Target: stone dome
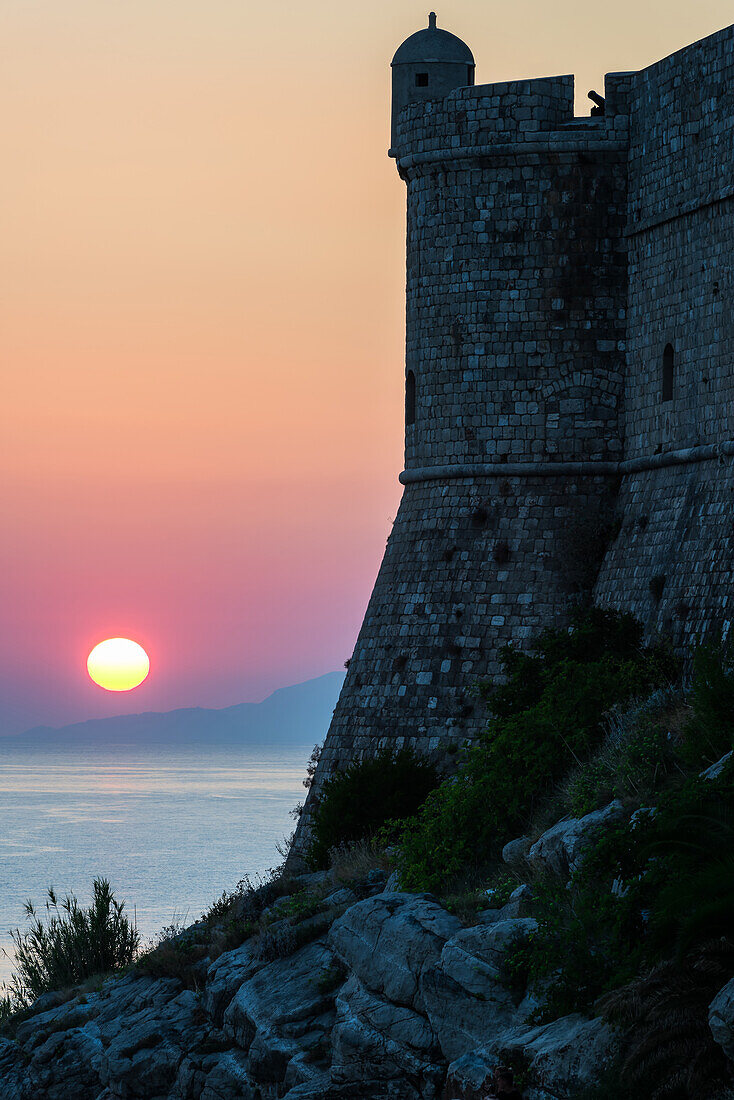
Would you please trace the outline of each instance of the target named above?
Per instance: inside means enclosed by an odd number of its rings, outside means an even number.
[[[471,50],[461,39],[447,31],[440,29],[436,26],[436,13],[430,13],[428,27],[409,36],[399,47],[392,60],[392,65],[411,64],[431,62],[446,63],[459,63],[473,66],[475,62]]]

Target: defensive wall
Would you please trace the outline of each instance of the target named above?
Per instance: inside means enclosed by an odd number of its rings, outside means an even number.
[[[600,604],[633,610],[651,633],[663,629],[680,644],[715,624],[725,626],[732,599],[734,453],[731,272],[734,115],[734,28],[729,28],[639,73],[606,76],[604,113],[576,119],[572,76],[455,88],[440,99],[421,98],[394,113],[392,155],[407,187],[406,322],[406,420],[404,493],[296,837],[295,855],[304,849],[310,816],[324,778],[366,753],[406,743],[441,760],[485,721],[470,688],[477,678],[497,675],[499,650],[563,619],[571,596],[592,590]]]
[[[598,602],[633,611],[651,632],[662,631],[683,645],[711,630],[727,630],[734,613],[734,275],[734,27],[729,27],[636,74],[631,85],[628,218],[625,233],[628,250],[628,303],[624,413],[624,457],[618,507],[622,530],[609,547],[596,588]],[[665,348],[672,350],[672,383],[664,394]]]

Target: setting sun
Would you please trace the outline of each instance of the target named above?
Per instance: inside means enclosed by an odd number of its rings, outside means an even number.
[[[111,638],[101,642],[92,649],[87,660],[87,669],[90,677],[96,684],[109,691],[126,691],[136,687],[144,681],[149,673],[150,663],[147,653],[137,642],[123,638]]]

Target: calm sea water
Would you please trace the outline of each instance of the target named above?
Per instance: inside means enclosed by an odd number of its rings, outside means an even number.
[[[302,784],[310,747],[281,749],[220,747],[173,749],[168,748],[21,749],[0,745],[0,948],[11,950],[9,929],[24,925],[23,903],[30,898],[41,908],[49,884],[62,894],[70,890],[86,903],[94,876],[108,877],[118,897],[124,899],[144,938],[150,938],[164,926],[176,922],[192,923],[224,889],[230,889],[246,874],[256,874],[280,863],[275,845],[292,832],[291,809],[305,794]],[[3,954],[0,958],[0,979],[7,979],[13,961]]]

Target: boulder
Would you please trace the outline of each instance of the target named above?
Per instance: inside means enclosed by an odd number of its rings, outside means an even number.
[[[207,1074],[198,1100],[255,1100],[256,1091],[247,1072],[247,1058],[241,1051],[227,1051],[219,1057]]]
[[[181,990],[173,996],[168,982],[153,983],[159,995],[151,1001],[143,988],[143,1000],[127,1014],[115,1020],[108,1019],[100,1024],[104,1039],[110,1039],[101,1056],[100,1079],[114,1094],[129,1100],[146,1100],[152,1096],[164,1096],[175,1088],[180,1077],[186,1078],[192,1074],[191,1054],[205,1043],[210,1030],[193,990]]]
[[[518,1027],[497,1035],[492,1041],[460,1058],[449,1066],[448,1081],[477,1082],[483,1072],[489,1073],[501,1061],[518,1061],[527,1067],[528,1086],[525,1093],[527,1100],[547,1100],[548,1094],[565,1096],[598,1083],[599,1075],[618,1055],[619,1041],[614,1031],[600,1018],[590,1019],[577,1014],[536,1027]]]
[[[584,853],[601,830],[623,819],[625,812],[621,802],[615,800],[604,808],[579,818],[564,819],[542,834],[529,850],[528,859],[531,864],[565,878],[570,877],[581,865]]]
[[[510,841],[504,845],[501,855],[503,860],[507,865],[520,871],[526,866],[528,853],[532,845],[532,841],[529,837],[523,836]]]
[[[368,990],[388,1000],[423,1012],[423,1003],[420,985],[422,974],[438,962],[445,942],[459,930],[460,922],[440,906],[430,894],[382,893],[352,906],[333,925],[329,934],[329,944],[336,955],[359,979]]]
[[[334,1021],[334,995],[323,988],[322,975],[334,965],[334,955],[323,941],[316,941],[303,948],[292,956],[276,960],[263,967],[239,988],[224,1013],[223,1030],[248,1056],[248,1072],[257,1082],[280,1084],[285,1083],[290,1062],[301,1055],[314,1056],[323,1045]]]
[[[709,1008],[709,1025],[714,1039],[729,1060],[734,1063],[734,979],[731,979],[719,992],[712,1002]]]
[[[208,969],[203,997],[204,1008],[217,1025],[221,1025],[224,1012],[241,985],[255,974],[265,963],[254,948],[253,940],[249,940],[237,949],[224,953],[211,964]]]
[[[98,1028],[93,1022],[83,1027],[75,1027],[50,1034],[44,1043],[35,1048],[28,1072],[31,1096],[42,1096],[46,1100],[96,1100],[100,1090],[100,1066],[103,1049]]]
[[[459,1058],[449,1066],[443,1096],[448,1100],[486,1100],[487,1095],[493,1090],[494,1078],[494,1070],[498,1063],[497,1058],[486,1053],[481,1048],[467,1053]]]
[[[443,1076],[442,1060],[432,1030],[425,1018],[406,1006],[393,1004],[367,990],[353,974],[339,993],[336,1004],[337,1015],[332,1037],[332,1078],[335,1084],[391,1082],[403,1082],[406,1097],[411,1095],[411,1089],[417,1090],[415,1095],[430,1100],[437,1095]]]
[[[519,938],[523,938],[537,928],[537,923],[529,917],[497,921],[489,925],[479,925],[460,931],[445,944],[438,965],[426,971],[422,979],[422,992],[426,1011],[446,1060],[452,1061],[523,1021],[535,1006],[535,1001],[525,1000],[511,991],[504,980],[501,962],[509,947]]]
[[[18,1044],[9,1039],[0,1037],[0,1083],[2,1083],[2,1092],[3,1100],[27,1100],[26,1084],[27,1080],[26,1072],[27,1060]]]

